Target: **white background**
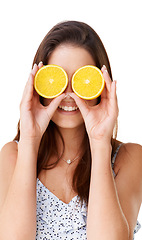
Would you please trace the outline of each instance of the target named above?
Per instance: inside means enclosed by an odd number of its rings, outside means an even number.
[[[125,142],[135,142],[142,145],[142,116],[141,112],[142,94],[142,75],[141,70],[142,58],[142,24],[141,1],[123,0],[119,1],[107,0],[101,1],[57,0],[51,1],[45,0],[19,1],[17,0],[9,1],[4,0],[0,6],[0,59],[0,148],[7,142],[12,140],[16,133],[16,128],[19,117],[19,106],[24,87],[29,74],[34,56],[39,45],[43,38],[53,25],[61,21],[68,20],[77,20],[85,22],[95,29],[101,38],[106,48],[111,64],[113,76],[117,81],[117,89],[119,109],[119,123],[118,140]],[[136,235],[136,239],[142,239],[142,229]],[[142,210],[140,210],[138,219],[142,224]]]

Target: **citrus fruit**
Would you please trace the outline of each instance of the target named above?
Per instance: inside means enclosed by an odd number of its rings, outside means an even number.
[[[41,67],[37,72],[34,79],[34,87],[38,94],[45,98],[54,98],[58,96],[62,93],[63,93],[67,86],[68,82],[68,78],[67,74],[63,68],[59,66],[55,65],[46,65],[42,67]]]
[[[72,88],[75,93],[81,98],[89,100],[96,98],[100,96],[104,88],[105,84],[104,78],[102,73],[100,69],[95,66],[91,65],[87,65],[78,69],[74,74],[72,78]]]

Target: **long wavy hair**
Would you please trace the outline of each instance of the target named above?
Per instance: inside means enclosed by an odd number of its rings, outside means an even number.
[[[34,58],[32,67],[34,63],[38,64],[41,60],[45,66],[47,65],[50,56],[54,49],[61,44],[69,44],[81,47],[87,50],[92,56],[97,67],[101,69],[102,66],[105,65],[112,80],[112,74],[110,65],[108,57],[106,51],[102,42],[97,33],[88,25],[82,22],[72,21],[66,21],[58,24],[53,27],[44,38],[39,47]],[[55,123],[51,120],[44,134],[43,134],[39,148],[37,160],[37,178],[42,169],[46,169],[47,170],[55,167],[62,156],[64,152],[65,146],[64,139]],[[91,169],[91,154],[88,136],[86,131],[84,137],[82,140],[82,148],[83,150],[78,164],[74,172],[72,183],[73,189],[77,192],[79,197],[80,197],[81,201],[85,200],[88,205],[89,192]],[[62,155],[59,156],[57,148],[57,144],[55,134],[58,134],[62,141],[63,145],[63,150]],[[50,157],[57,155],[57,160],[52,164],[48,164]],[[19,140],[20,136],[20,122],[19,120],[17,134],[14,140]],[[115,127],[115,136],[112,136],[112,154],[114,147],[114,139],[116,138],[117,130]],[[43,103],[43,99],[44,98],[40,97],[40,102]],[[100,97],[97,102],[100,103]]]

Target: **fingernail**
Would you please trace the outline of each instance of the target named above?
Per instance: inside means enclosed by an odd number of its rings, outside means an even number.
[[[41,62],[40,60],[39,64],[43,64],[42,60]]]
[[[33,67],[33,69],[37,66],[36,62]]]
[[[104,72],[108,73],[107,69],[105,65],[103,65],[104,70],[102,71],[106,71]]]

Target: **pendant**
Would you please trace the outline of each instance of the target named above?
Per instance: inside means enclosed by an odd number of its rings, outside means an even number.
[[[71,160],[69,158],[66,162],[69,164],[71,164]]]

